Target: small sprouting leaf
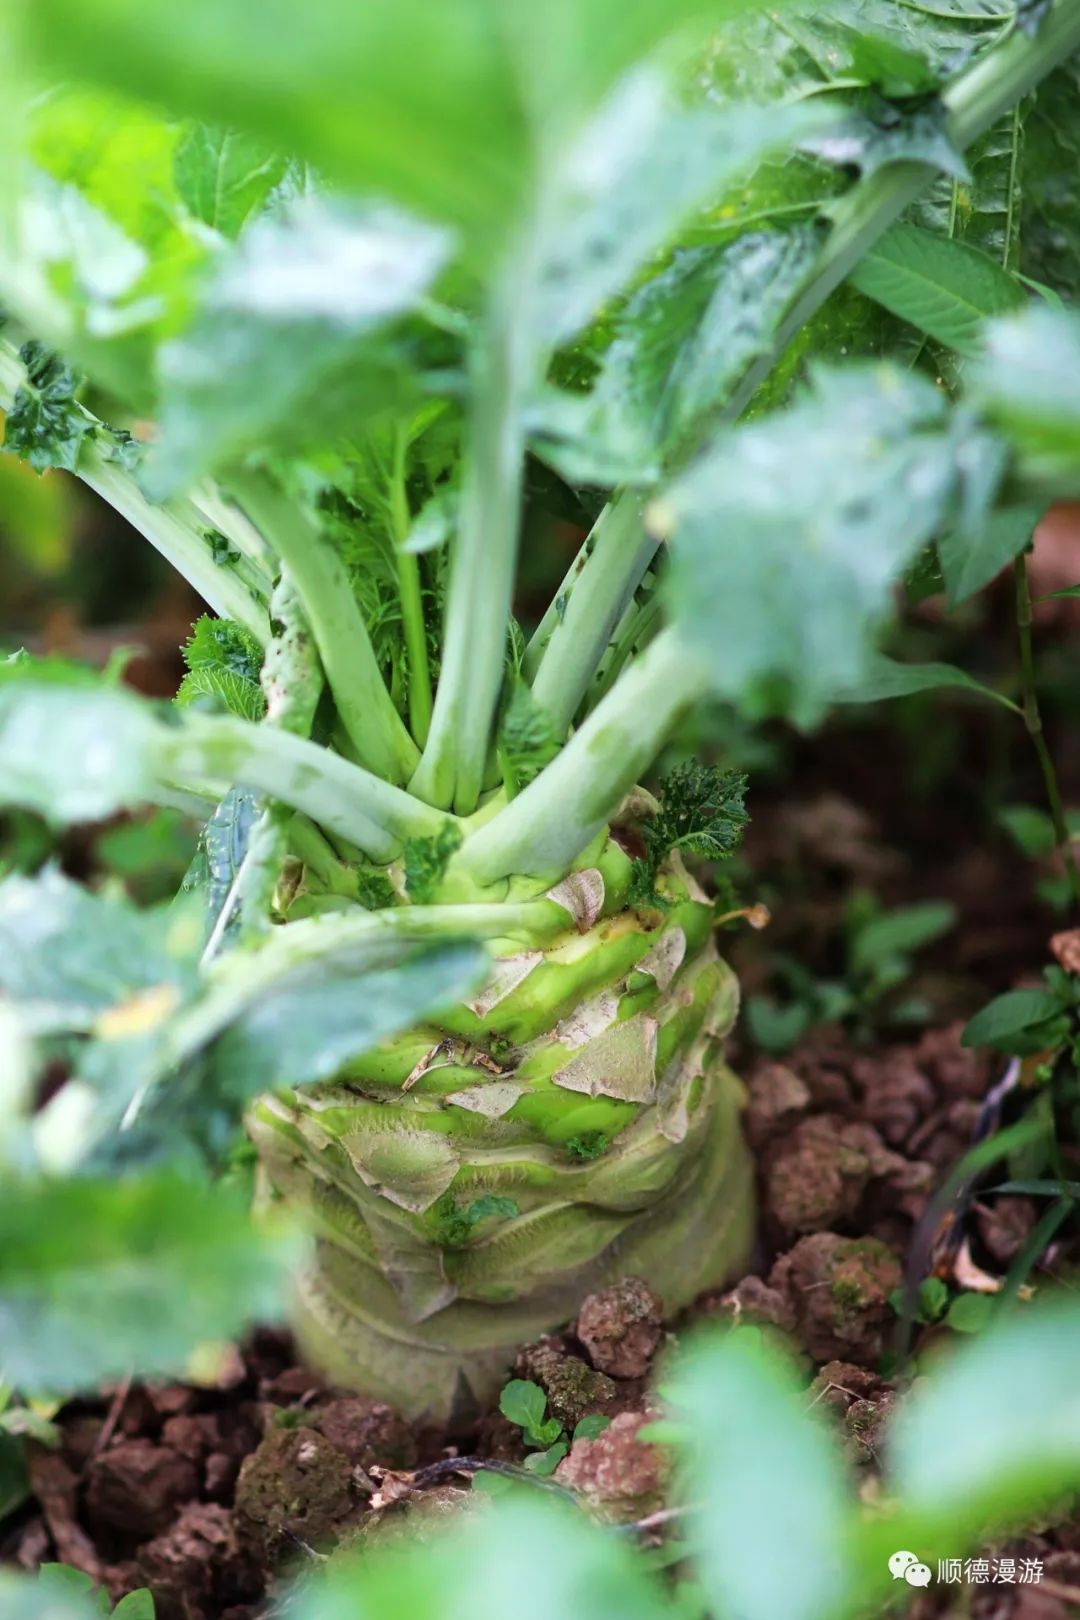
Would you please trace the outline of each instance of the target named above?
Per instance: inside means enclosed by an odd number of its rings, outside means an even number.
[[[512,797],[528,785],[557,754],[561,745],[549,718],[524,681],[515,675],[511,678],[510,691],[499,730],[498,748],[508,795]]]
[[[539,1385],[529,1380],[513,1379],[505,1385],[500,1395],[499,1409],[507,1419],[521,1428],[528,1444],[538,1448],[552,1447],[561,1433],[562,1427],[557,1418],[545,1419],[547,1397]]]
[[[999,1301],[995,1296],[974,1292],[962,1292],[951,1302],[945,1317],[946,1325],[955,1332],[966,1334],[981,1333],[990,1325],[998,1309]]]
[[[283,1299],[288,1250],[252,1223],[243,1193],[162,1173],[138,1179],[9,1182],[0,1209],[0,1361],[13,1384],[60,1389],[86,1388],[136,1366],[146,1374],[178,1372],[199,1342],[229,1339],[248,1323],[278,1316]]]
[[[516,1379],[508,1382],[501,1391],[499,1402],[500,1411],[508,1420],[524,1429],[536,1427],[543,1422],[547,1403],[547,1399],[542,1388],[533,1381]]]
[[[203,614],[195,621],[189,638],[181,650],[186,668],[191,673],[204,669],[220,670],[234,674],[258,685],[263,656],[262,649],[248,630],[234,621]]]
[[[156,1620],[156,1611],[152,1592],[147,1588],[141,1588],[127,1594],[117,1605],[112,1614],[112,1620]]]
[[[524,1459],[524,1468],[530,1472],[542,1477],[552,1474],[560,1461],[568,1454],[569,1446],[565,1440],[558,1440],[543,1450],[532,1453]]]
[[[592,1413],[581,1418],[575,1427],[573,1433],[573,1438],[575,1442],[581,1439],[594,1439],[610,1426],[611,1420],[608,1416],[597,1413]]]
[[[852,277],[852,284],[891,312],[963,356],[979,351],[985,319],[1008,313],[1022,305],[1025,297],[1015,278],[979,249],[911,224],[899,223],[886,232],[861,260]]]
[[[178,194],[195,217],[227,236],[234,237],[286,174],[287,160],[245,132],[192,122],[184,130],[174,153],[174,176]]]
[[[462,842],[462,833],[456,823],[447,818],[442,824],[438,832],[431,836],[406,840],[403,857],[406,892],[415,904],[428,904],[433,899],[451,858]]]
[[[183,679],[176,694],[176,702],[182,707],[204,708],[211,712],[226,712],[255,723],[262,720],[266,712],[266,698],[259,684],[228,670],[201,667],[190,671]]]
[[[1050,989],[1026,988],[1009,991],[995,998],[969,1021],[961,1037],[963,1046],[995,1045],[1000,1041],[1041,1025],[1062,1012],[1062,999]]]
[[[20,356],[26,367],[26,381],[17,391],[5,419],[3,449],[19,456],[38,472],[57,467],[72,472],[76,470],[82,445],[93,429],[92,421],[75,399],[76,377],[64,362],[39,344],[31,342],[21,347]]]

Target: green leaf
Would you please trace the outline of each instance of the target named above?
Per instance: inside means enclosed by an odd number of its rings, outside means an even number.
[[[654,483],[665,458],[687,438],[698,423],[725,403],[729,391],[754,359],[768,350],[779,323],[816,258],[819,242],[816,229],[795,229],[745,233],[730,244],[677,250],[670,264],[636,290],[617,319],[614,338],[602,356],[597,381],[586,396],[548,392],[534,403],[531,417],[535,450],[568,478],[606,485]]]
[[[1080,66],[1073,60],[1062,65],[1039,86],[1027,117],[1021,168],[1021,267],[1025,274],[1074,302],[1080,295]]]
[[[266,713],[266,699],[260,685],[230,671],[207,668],[199,668],[188,673],[182,681],[176,695],[176,702],[182,707],[194,706],[212,712],[227,712],[254,723],[261,721]]]
[[[84,1598],[96,1613],[107,1617],[112,1611],[106,1592],[99,1588],[91,1576],[82,1570],[59,1563],[47,1563],[40,1566],[37,1575],[39,1586],[46,1592],[67,1595]]]
[[[580,1439],[593,1439],[610,1427],[611,1419],[603,1414],[593,1413],[582,1417],[575,1427],[573,1433],[573,1438],[575,1442]]]
[[[54,825],[100,819],[144,801],[147,789],[146,748],[153,725],[152,713],[127,691],[94,683],[94,677],[57,662],[26,659],[0,664],[0,753],[5,761],[0,781],[0,803],[35,811]],[[42,738],[48,738],[49,748],[42,748]]]
[[[1061,599],[1071,599],[1080,598],[1080,584],[1068,587],[1047,594],[1037,599],[1040,601],[1049,601]]]
[[[466,1612],[472,1620],[551,1620],[552,1615],[577,1620],[600,1616],[629,1620],[671,1620],[671,1607],[627,1538],[615,1535],[580,1512],[535,1489],[513,1491],[485,1506],[488,1511],[464,1515],[454,1533],[386,1548],[337,1555],[286,1599],[282,1620],[365,1620],[376,1615],[401,1615],[413,1620],[458,1620]]]
[[[248,134],[195,121],[186,126],[175,150],[174,175],[178,193],[194,217],[229,237],[235,237],[251,215],[259,210],[272,190],[280,183],[286,173],[287,161]]]
[[[430,947],[420,951],[399,950],[402,961],[359,972],[327,960],[293,985],[286,981],[271,996],[261,997],[221,1036],[213,1051],[213,1065],[229,1095],[242,1101],[264,1090],[330,1079],[349,1061],[413,1025],[422,1016],[463,999],[482,982],[489,960],[480,946],[460,943]]]
[[[983,522],[967,530],[956,530],[939,538],[938,551],[946,583],[949,608],[957,606],[987,584],[1028,545],[1045,508],[1041,505],[1030,507],[1005,507],[990,513]]]
[[[155,1606],[152,1592],[145,1587],[128,1593],[117,1605],[113,1611],[112,1620],[155,1620]]]
[[[288,1248],[253,1227],[244,1193],[162,1174],[137,1180],[9,1182],[0,1211],[0,1361],[12,1383],[57,1389],[86,1388],[134,1369],[143,1375],[179,1373],[197,1344],[231,1338],[249,1323],[277,1317],[282,1305]]]
[[[221,800],[200,834],[199,846],[181,885],[181,894],[197,893],[203,895],[204,941],[208,939],[230,894],[246,854],[251,834],[259,815],[259,797],[239,788],[232,788]],[[239,926],[239,914],[226,925],[225,938]]]
[[[910,1402],[894,1431],[890,1451],[893,1487],[924,1515],[948,1521],[954,1535],[986,1528],[1007,1518],[1014,1525],[1037,1507],[1080,1483],[1080,1411],[1076,1401],[1075,1348],[1080,1316],[1075,1306],[1059,1302],[1002,1321],[970,1341],[935,1372],[918,1400]]]
[[[1056,844],[1056,832],[1051,816],[1046,812],[1031,805],[1004,806],[997,814],[997,821],[1007,832],[1021,852],[1032,859],[1038,859],[1050,854]]]
[[[672,110],[668,88],[659,76],[639,71],[622,82],[568,157],[561,178],[564,200],[551,224],[549,251],[541,270],[537,302],[538,327],[552,342],[563,343],[573,337],[649,258],[666,245],[686,217],[772,151],[833,120],[822,107],[700,104]]]
[[[28,1026],[38,1033],[86,1030],[101,1013],[136,994],[165,985],[180,986],[184,967],[168,950],[166,914],[137,911],[122,901],[104,899],[50,868],[32,878],[13,874],[0,882],[0,991],[17,1003]]]
[[[962,1035],[963,1046],[994,1045],[1003,1038],[1010,1037],[1043,1023],[1062,1011],[1061,997],[1047,989],[1032,988],[1008,991],[995,998],[979,1011],[967,1024]]]
[[[981,1333],[990,1325],[998,1309],[999,1301],[995,1296],[972,1292],[964,1292],[957,1296],[950,1305],[945,1318],[946,1324],[952,1331],[965,1334]]]
[[[755,1336],[737,1332],[722,1339],[701,1339],[670,1375],[669,1402],[685,1425],[681,1464],[685,1499],[694,1505],[687,1533],[712,1610],[749,1620],[815,1620],[844,1608],[846,1577],[843,1550],[851,1519],[846,1479],[835,1445],[815,1412],[806,1408],[804,1395],[787,1362]]]
[[[155,493],[167,494],[275,437],[293,444],[326,441],[376,404],[381,406],[403,391],[411,358],[401,342],[372,343],[370,335],[413,308],[447,258],[448,233],[383,208],[362,210],[307,198],[280,215],[256,220],[223,258],[189,329],[159,349],[161,438],[146,460],[146,480]]]
[[[954,927],[957,919],[957,908],[949,902],[927,901],[889,911],[866,924],[856,934],[851,952],[851,968],[857,973],[869,972],[897,955],[903,956],[937,939]]]
[[[1031,457],[1035,467],[1072,474],[1080,454],[1080,319],[1075,314],[1036,305],[1020,315],[997,321],[987,328],[986,353],[971,372],[971,394],[1005,430],[1022,453]]]
[[[181,651],[188,672],[210,669],[233,673],[251,682],[258,683],[263,657],[262,648],[247,629],[234,621],[203,614],[194,623],[190,636]]]
[[[922,691],[949,688],[959,688],[976,692],[1000,703],[1009,701],[958,667],[944,663],[904,664],[877,653],[869,658],[865,672],[856,683],[833,694],[833,703],[868,703],[907,696]]]
[[[523,1466],[530,1472],[542,1477],[552,1475],[559,1462],[568,1454],[569,1446],[565,1440],[558,1440],[543,1450],[532,1453],[525,1458]]]
[[[713,445],[647,514],[659,533],[671,535],[669,602],[678,627],[692,651],[707,664],[713,689],[753,713],[786,710],[800,725],[813,722],[839,689],[857,688],[867,669],[871,636],[890,609],[892,584],[924,543],[962,513],[965,523],[977,521],[1000,473],[998,445],[961,419],[949,421],[945,401],[929,381],[888,367],[852,366],[845,371],[817,372],[813,389],[786,412],[718,435]]]
[[[56,466],[71,472],[76,471],[83,442],[92,431],[91,421],[75,400],[76,379],[73,372],[64,362],[37,343],[27,343],[19,350],[20,358],[26,367],[26,381],[17,391],[4,423],[3,449],[19,456],[39,473]]]
[[[96,1620],[101,1612],[97,1604],[90,1601],[81,1593],[57,1589],[49,1590],[39,1578],[25,1577],[5,1570],[0,1572],[0,1620]]]
[[[543,1425],[547,1404],[547,1397],[539,1385],[529,1380],[513,1379],[504,1386],[500,1394],[499,1409],[508,1420],[529,1433],[538,1429]]]
[[[854,286],[894,314],[963,356],[980,351],[984,320],[1010,311],[1025,303],[1023,292],[1013,277],[979,249],[908,224],[896,224],[869,249],[851,278]]]

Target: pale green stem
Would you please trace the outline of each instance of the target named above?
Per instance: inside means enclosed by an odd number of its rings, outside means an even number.
[[[533,695],[560,736],[568,727],[618,625],[657,549],[657,540],[644,532],[639,499],[626,491],[606,508],[594,532],[595,541],[563,612],[551,632],[532,683]]]
[[[206,532],[208,524],[192,501],[179,497],[160,504],[151,503],[139,488],[133,475],[107,454],[111,435],[105,425],[86,411],[96,436],[83,441],[76,475],[105,500],[145,537],[188,582],[216,613],[243,624],[263,646],[270,637],[266,604],[270,581],[249,558],[215,560]],[[10,409],[19,388],[25,383],[27,370],[8,341],[0,339],[0,409]]]
[[[305,738],[227,717],[211,717],[188,713],[181,724],[159,727],[156,747],[158,772],[167,783],[210,782],[237,784],[268,794],[301,811],[327,829],[352,841],[375,864],[385,864],[398,857],[407,838],[435,835],[446,817],[371,773]]]
[[[406,435],[399,428],[395,446],[394,467],[391,475],[388,506],[395,546],[403,629],[408,666],[408,700],[410,728],[415,741],[422,748],[428,739],[432,715],[432,690],[420,574],[419,558],[402,550],[409,533],[411,522],[405,478]]]
[[[444,621],[444,647],[430,731],[421,762],[409,785],[412,791],[431,803],[467,814],[474,810],[482,789],[496,709],[503,681],[518,541],[524,453],[523,405],[539,361],[529,315],[533,249],[528,243],[492,290],[485,331],[474,365],[471,420],[462,487],[458,531],[454,541]]]
[[[513,874],[561,877],[605,823],[622,799],[655,760],[680,718],[709,690],[708,668],[681,645],[676,632],[667,628],[631,666],[556,757],[526,789],[467,839],[451,867],[484,884]]]
[[[603,661],[585,696],[584,705],[586,712],[595,708],[617,681],[625,665],[648,645],[660,631],[663,621],[661,595],[654,581],[654,587],[644,601],[632,603],[612,638]]]
[[[420,756],[390,697],[374,654],[368,632],[340,557],[309,517],[264,475],[236,470],[227,483],[255,525],[289,569],[300,594],[342,722],[360,764],[393,783],[403,783]]]

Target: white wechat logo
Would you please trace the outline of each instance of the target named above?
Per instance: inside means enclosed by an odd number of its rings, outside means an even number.
[[[894,1580],[903,1579],[912,1587],[926,1587],[930,1582],[932,1577],[930,1568],[919,1560],[916,1554],[906,1550],[899,1550],[890,1557],[888,1563],[890,1571]]]

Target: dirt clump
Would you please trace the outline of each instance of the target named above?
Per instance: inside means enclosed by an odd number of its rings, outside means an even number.
[[[641,1428],[660,1414],[654,1411],[621,1413],[595,1438],[577,1440],[555,1470],[555,1480],[580,1492],[594,1512],[613,1522],[633,1522],[661,1508],[670,1467],[669,1454],[640,1437]]]
[[[271,1428],[255,1451],[244,1462],[239,1472],[235,1500],[236,1526],[241,1545],[273,1569],[287,1553],[306,1548],[316,1550],[328,1544],[363,1507],[350,1460],[322,1434],[307,1426],[294,1428]]]
[[[629,1277],[588,1297],[580,1309],[575,1328],[576,1335],[584,1347],[593,1366],[599,1372],[618,1379],[637,1379],[645,1376],[663,1331],[662,1302],[641,1278]]]

